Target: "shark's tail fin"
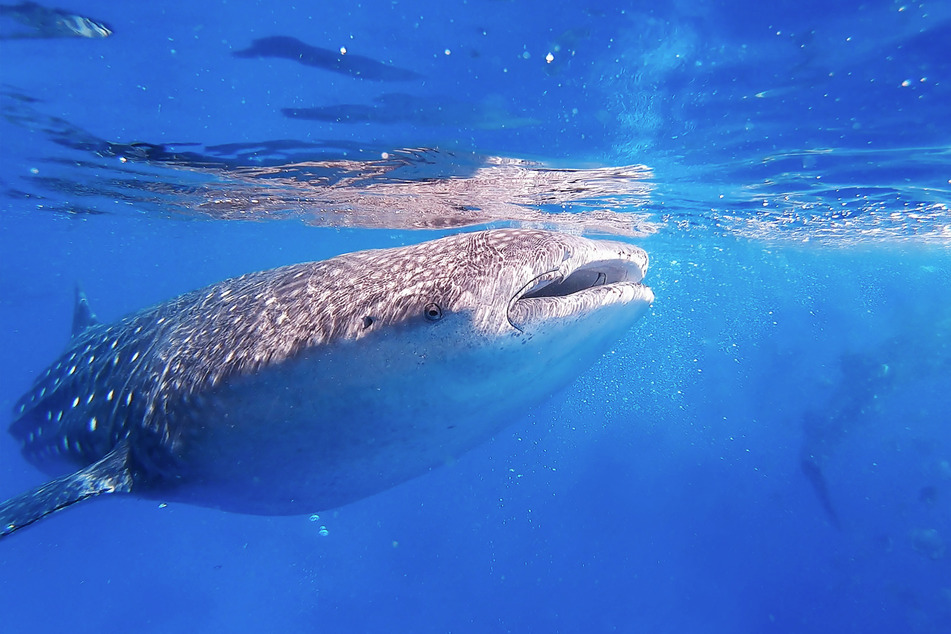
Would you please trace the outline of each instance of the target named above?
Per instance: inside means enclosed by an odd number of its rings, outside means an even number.
[[[51,481],[35,489],[0,504],[0,538],[37,521],[46,516],[83,500],[106,493],[129,492],[132,486],[132,477],[128,464],[129,450],[128,441],[124,440],[99,461],[79,471]]]

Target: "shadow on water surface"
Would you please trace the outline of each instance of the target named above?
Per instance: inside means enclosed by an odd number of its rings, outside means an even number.
[[[232,53],[233,57],[250,59],[261,58],[275,58],[291,60],[305,66],[309,66],[362,79],[377,81],[410,81],[422,79],[421,75],[413,71],[388,65],[366,57],[349,53],[343,48],[336,51],[309,45],[293,37],[285,36],[272,36],[254,40],[250,47]]]

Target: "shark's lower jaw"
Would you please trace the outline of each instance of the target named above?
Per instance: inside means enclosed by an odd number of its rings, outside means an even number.
[[[510,324],[518,330],[524,332],[551,323],[566,323],[593,317],[599,312],[611,313],[613,317],[626,318],[631,323],[641,316],[654,299],[651,289],[639,283],[617,282],[589,287],[564,296],[555,296],[547,295],[521,298],[515,301],[510,308],[508,316]]]

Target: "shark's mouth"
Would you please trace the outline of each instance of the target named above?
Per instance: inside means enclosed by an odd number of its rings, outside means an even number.
[[[633,304],[642,309],[654,299],[650,289],[640,283],[647,269],[647,257],[643,251],[635,247],[610,252],[612,257],[600,258],[580,264],[568,259],[558,268],[546,271],[529,280],[511,300],[508,311],[508,320],[515,329],[522,330],[529,324],[552,319],[586,315],[606,307]]]

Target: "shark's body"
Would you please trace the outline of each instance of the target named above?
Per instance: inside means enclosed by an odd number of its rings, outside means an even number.
[[[635,246],[532,230],[501,230],[457,235],[409,247],[354,253],[324,261],[294,265],[227,280],[131,315],[111,325],[97,324],[80,295],[71,345],[17,404],[11,431],[30,460],[52,472],[83,468],[0,505],[0,536],[70,504],[101,493],[121,492],[254,514],[303,514],[344,504],[395,485],[450,460],[497,432],[515,413],[569,382],[617,340],[646,309],[654,297],[641,283],[648,256]]]

